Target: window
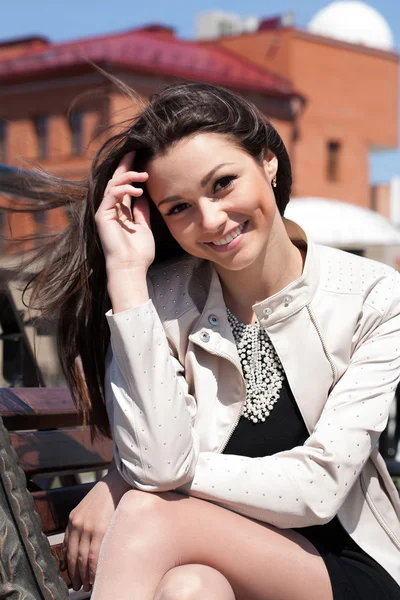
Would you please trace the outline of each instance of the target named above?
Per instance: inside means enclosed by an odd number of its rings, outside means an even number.
[[[43,159],[48,157],[48,116],[37,116],[34,120],[35,127],[37,139],[37,154],[38,158]]]
[[[34,220],[38,228],[39,227],[40,229],[40,226],[46,223],[46,212],[44,211],[37,211],[39,212],[34,212]]]
[[[340,142],[336,141],[329,141],[327,144],[327,177],[328,181],[335,182],[339,180],[339,158],[341,147]]]
[[[75,156],[80,155],[82,151],[83,116],[82,112],[75,112],[70,115],[69,121],[71,133],[71,154]]]
[[[5,120],[4,119],[0,119],[0,162],[6,162],[7,150],[7,124]]]
[[[219,36],[230,36],[240,32],[239,31],[238,23],[234,20],[227,18],[229,19],[222,19],[218,24],[218,30]]]
[[[35,247],[38,248],[43,244],[41,235],[45,233],[45,227],[47,219],[47,215],[45,211],[39,211],[33,213],[33,217],[35,225],[35,233],[37,237],[34,238]]]

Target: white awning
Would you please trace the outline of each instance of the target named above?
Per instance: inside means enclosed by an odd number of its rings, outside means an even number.
[[[284,216],[298,223],[307,233],[314,242],[340,248],[364,248],[375,245],[391,246],[400,244],[400,230],[388,220],[374,211],[345,202],[324,198],[310,197],[308,198],[294,198],[290,200]]]

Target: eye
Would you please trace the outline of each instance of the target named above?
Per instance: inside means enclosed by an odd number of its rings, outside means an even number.
[[[214,183],[213,190],[215,192],[217,192],[227,188],[230,187],[233,182],[237,177],[236,175],[228,175],[230,176],[225,176],[219,179]]]
[[[168,216],[173,214],[177,214],[183,211],[188,204],[186,203],[182,203],[174,206],[165,214]]]

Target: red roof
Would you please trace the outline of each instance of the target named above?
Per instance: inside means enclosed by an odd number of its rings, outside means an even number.
[[[29,47],[35,43],[38,43],[44,45],[48,45],[49,43],[48,39],[44,37],[40,36],[27,36],[25,37],[15,38],[3,40],[0,40],[0,48],[9,47],[20,46],[24,46]]]
[[[25,80],[29,77],[48,76],[52,73],[59,73],[64,69],[89,67],[89,61],[99,65],[110,64],[134,71],[207,82],[270,95],[286,96],[295,94],[290,82],[261,68],[221,47],[182,40],[158,33],[153,26],[150,30],[140,29],[117,34],[50,45],[40,49],[34,49],[14,58],[0,57],[0,84],[8,81]]]

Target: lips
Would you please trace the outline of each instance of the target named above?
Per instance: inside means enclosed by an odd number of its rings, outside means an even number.
[[[239,236],[247,222],[243,222],[235,229],[230,232],[225,236],[224,237],[214,241],[210,243],[216,246],[221,246],[226,245],[234,239]]]
[[[234,249],[239,246],[248,228],[249,221],[246,221],[239,226],[239,227],[232,231],[226,236],[217,241],[219,243],[210,242],[205,245],[209,246],[214,252],[221,253],[228,252]],[[231,237],[230,241],[223,243],[223,240],[226,240]]]

